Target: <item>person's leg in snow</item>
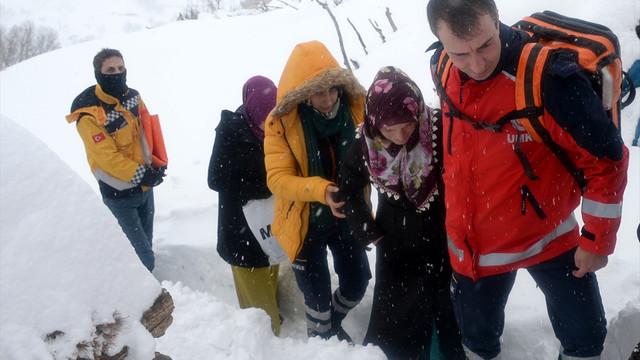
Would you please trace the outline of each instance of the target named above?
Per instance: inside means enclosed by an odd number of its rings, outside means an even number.
[[[305,239],[302,249],[292,264],[293,271],[299,288],[303,294],[306,308],[307,326],[309,336],[328,333],[331,328],[331,291],[330,276],[327,263],[326,239],[321,236],[316,236],[312,234],[308,234]]]
[[[317,234],[308,234],[301,250],[292,265],[298,286],[303,294],[306,308],[307,330],[309,337],[317,336],[328,338],[337,335],[340,340],[352,340],[341,327],[341,323],[348,311],[357,305],[364,295],[369,279],[362,275],[365,270],[370,278],[370,272],[367,261],[364,265],[354,265],[362,263],[362,257],[351,254],[351,246],[331,245],[333,250],[339,253],[338,257],[334,254],[334,264],[341,283],[333,295],[331,291],[331,278],[328,266],[327,255],[327,244],[341,242],[338,228],[328,232]]]
[[[277,300],[279,269],[279,265],[265,267],[253,268],[235,266],[231,266],[235,286],[239,304],[241,309],[252,308],[258,308],[262,309],[270,316],[272,331],[277,337],[280,333],[281,329],[281,319]]]
[[[154,268],[155,257],[152,248],[154,205],[153,189],[149,189],[146,191],[137,193],[127,197],[115,199],[107,198],[103,198],[103,201],[115,217],[134,249],[144,266],[151,272]]]
[[[582,278],[575,278],[570,271],[575,270],[574,249],[540,264],[526,268],[546,297],[548,314],[556,336],[560,341],[562,347],[558,359],[600,359],[606,333],[606,320],[595,274],[591,273]],[[451,290],[451,294],[456,316],[463,339],[463,345],[468,358],[473,360],[494,359],[499,356],[501,351],[499,339],[503,332],[505,317],[504,308],[515,279],[516,271],[481,278],[474,282],[469,278],[454,272]]]
[[[333,256],[334,270],[338,277],[339,284],[332,296],[332,309],[331,318],[333,331],[337,334],[339,338],[343,337],[352,344],[351,338],[346,333],[342,327],[342,322],[350,310],[359,304],[365,294],[369,279],[371,279],[371,273],[369,264],[365,249],[351,236],[337,232],[329,237],[327,243]]]
[[[450,293],[456,317],[461,334],[463,347],[468,359],[473,360],[494,359],[499,358],[501,350],[500,339],[504,328],[505,314],[504,310],[511,290],[515,281],[516,271],[491,276],[483,277],[474,282],[471,278],[464,276],[453,271]]]
[[[575,270],[574,249],[540,264],[532,266],[527,269],[540,289],[545,295],[549,317],[556,336],[560,341],[561,346],[559,359],[576,359],[580,358],[599,359],[604,346],[604,342],[606,335],[606,319],[595,273],[587,273],[583,278],[577,278],[572,275],[572,271]]]

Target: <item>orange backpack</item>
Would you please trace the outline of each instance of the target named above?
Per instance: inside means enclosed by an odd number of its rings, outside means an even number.
[[[582,68],[589,79],[595,91],[599,95],[611,121],[620,129],[620,110],[633,101],[635,93],[631,94],[623,103],[621,99],[621,93],[623,74],[620,56],[620,46],[616,36],[608,27],[579,19],[571,18],[549,11],[544,11],[525,18],[512,26],[517,29],[524,30],[532,36],[532,43],[527,44],[524,48],[520,59],[516,81],[516,100],[518,108],[525,108],[533,106],[541,106],[541,99],[537,96],[541,93],[539,81],[549,50],[557,48],[570,48],[578,53],[578,65]],[[540,142],[540,138],[534,131],[529,131],[533,138]],[[533,86],[533,90],[529,93],[527,89]]]

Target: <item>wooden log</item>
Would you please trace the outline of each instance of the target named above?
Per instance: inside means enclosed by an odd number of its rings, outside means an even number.
[[[158,352],[155,352],[155,356],[153,360],[172,360],[172,358],[168,356]]]
[[[172,315],[171,315],[175,307],[173,300],[169,292],[163,288],[161,294],[158,296],[149,310],[145,311],[140,321],[149,331],[155,338],[163,336],[167,329],[171,324],[173,320]]]

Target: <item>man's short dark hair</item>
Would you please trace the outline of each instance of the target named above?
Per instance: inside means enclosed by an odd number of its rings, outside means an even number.
[[[464,39],[473,36],[472,32],[476,27],[479,17],[484,15],[489,14],[494,21],[498,22],[498,11],[494,0],[430,0],[427,6],[427,14],[429,23],[432,33],[438,37],[437,27],[439,20],[446,23],[454,36]]]
[[[123,57],[119,50],[107,48],[104,48],[96,54],[93,60],[93,64],[94,70],[100,72],[102,67],[103,62],[107,59],[115,56],[121,59],[123,59]]]

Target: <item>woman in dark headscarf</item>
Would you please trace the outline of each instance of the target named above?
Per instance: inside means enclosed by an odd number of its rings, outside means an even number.
[[[367,93],[364,123],[358,129],[357,138],[348,150],[340,172],[340,193],[345,203],[343,210],[355,238],[365,246],[376,245],[376,279],[371,317],[364,343],[371,343],[380,347],[390,359],[430,359],[433,331],[437,329],[437,341],[433,346],[443,359],[465,359],[448,291],[451,270],[448,257],[444,220],[445,214],[441,173],[441,131],[440,120],[425,104],[418,86],[402,71],[393,67],[385,67],[379,71]],[[360,191],[370,183],[378,190],[378,206],[374,218]]]
[[[248,225],[242,208],[249,200],[269,198],[271,194],[266,184],[266,172],[264,162],[264,121],[276,103],[277,88],[271,80],[262,76],[253,76],[243,85],[243,104],[234,112],[227,110],[222,110],[220,123],[216,129],[216,136],[208,171],[208,184],[211,189],[218,192],[218,214],[217,251],[224,260],[231,265],[239,303],[241,308],[255,307],[264,309],[271,318],[272,330],[277,336],[280,331],[280,321],[276,296],[277,292],[279,265],[270,266],[269,260]]]

